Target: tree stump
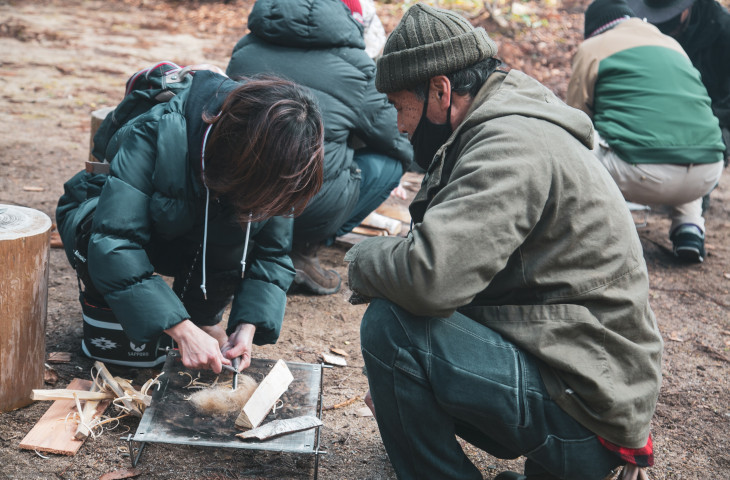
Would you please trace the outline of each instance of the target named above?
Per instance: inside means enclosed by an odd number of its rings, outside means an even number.
[[[0,412],[9,411],[31,403],[32,390],[43,387],[45,351],[45,329],[47,304],[51,220],[46,214],[29,208],[0,204],[0,256],[3,265],[0,269]]]
[[[90,137],[89,160],[91,162],[96,162],[100,161],[95,158],[92,154],[94,143],[94,136],[107,115],[113,111],[116,107],[106,107],[96,110],[92,111],[90,117],[91,118],[90,123],[91,128],[90,131]]]

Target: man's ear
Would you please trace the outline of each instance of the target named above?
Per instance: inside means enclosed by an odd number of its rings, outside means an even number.
[[[436,96],[438,106],[444,112],[448,109],[451,103],[451,87],[450,80],[445,75],[438,75],[430,79],[430,94]]]

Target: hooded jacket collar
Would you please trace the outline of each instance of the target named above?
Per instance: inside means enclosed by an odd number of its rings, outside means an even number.
[[[436,153],[437,158],[431,164],[425,176],[421,187],[410,207],[410,211],[414,222],[421,222],[430,201],[448,182],[454,166],[458,159],[458,155],[448,155],[449,149],[465,132],[486,122],[510,115],[516,115],[540,119],[558,125],[584,144],[588,149],[592,149],[594,133],[592,123],[586,114],[565,104],[547,88],[528,75],[514,69],[507,73],[498,70],[489,77],[477,94],[462,123],[458,125],[449,139]]]
[[[196,173],[197,178],[201,179],[201,160],[204,136],[209,124],[203,121],[203,113],[213,116],[219,112],[224,101],[230,92],[241,84],[226,77],[207,70],[195,71],[192,84],[189,90],[184,112],[188,133],[188,150],[192,167]]]
[[[353,18],[347,6],[340,0],[292,0],[284,2],[280,0],[258,0],[248,18],[248,27],[253,34],[269,43],[298,49],[309,48],[351,47],[364,49],[363,26]]]

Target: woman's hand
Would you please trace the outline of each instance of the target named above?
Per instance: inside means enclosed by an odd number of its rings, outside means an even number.
[[[220,347],[222,348],[228,339],[225,329],[221,325],[222,322],[215,325],[207,326],[201,326],[200,328],[206,333],[218,341]]]
[[[219,342],[214,338],[198,327],[190,320],[186,319],[178,324],[164,331],[173,338],[177,344],[179,349],[183,365],[188,368],[195,369],[210,369],[217,374],[221,372],[223,364],[231,365],[231,361],[227,358],[223,356]]]
[[[252,346],[254,334],[256,329],[255,325],[245,323],[241,323],[232,334],[228,337],[228,341],[220,348],[223,354],[226,359],[233,359],[237,357],[241,357],[241,361],[238,370],[241,371],[250,366],[252,355]]]

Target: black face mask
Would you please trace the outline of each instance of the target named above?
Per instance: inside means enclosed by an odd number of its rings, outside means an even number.
[[[450,124],[451,104],[447,112],[447,119],[445,124],[435,124],[427,118],[428,98],[428,92],[427,92],[422,115],[416,128],[410,140],[414,151],[414,160],[422,169],[427,170],[437,151],[448,139],[453,131]]]

